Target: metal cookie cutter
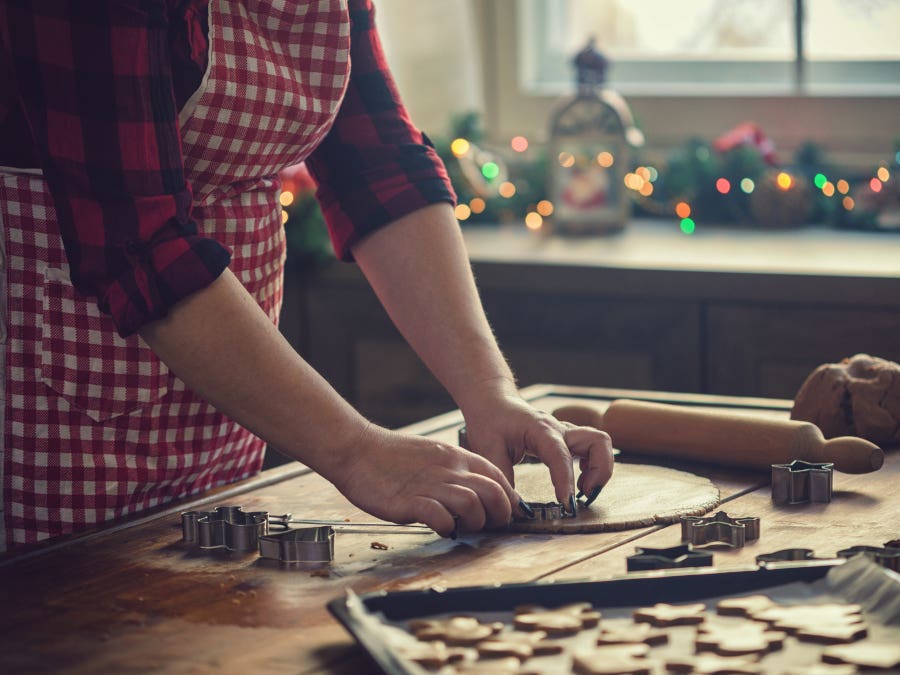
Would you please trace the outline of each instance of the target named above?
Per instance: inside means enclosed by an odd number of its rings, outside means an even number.
[[[883,547],[867,546],[861,545],[838,551],[836,556],[850,559],[857,555],[863,555],[869,558],[879,565],[896,572],[900,572],[900,548],[892,547]]]
[[[334,557],[334,540],[335,532],[333,527],[325,525],[298,529],[294,529],[259,537],[259,552],[262,557],[277,560],[283,563],[322,563],[331,562]]]
[[[534,518],[528,518],[526,522],[539,521],[556,520],[560,519],[573,518],[576,514],[570,513],[562,503],[552,502],[543,503],[541,502],[525,502],[530,507],[534,514]]]
[[[212,511],[190,511],[181,513],[183,541],[198,544],[201,549],[225,548],[230,551],[257,551],[259,538],[268,532],[268,512],[244,512],[241,506],[221,506]]]
[[[800,460],[795,460],[786,464],[772,464],[772,502],[776,505],[816,502],[826,503],[831,501],[833,490],[833,463],[812,463]]]
[[[681,536],[682,542],[697,546],[725,545],[734,548],[744,547],[745,543],[759,538],[760,528],[760,522],[758,517],[742,517],[732,518],[725,511],[720,511],[711,517],[681,516]]]
[[[650,548],[636,547],[634,555],[627,557],[627,570],[631,571],[695,567],[713,566],[713,555],[707,552],[695,551],[690,544],[681,544],[683,545],[667,548]]]
[[[814,551],[810,549],[800,548],[789,548],[756,556],[756,563],[762,566],[771,563],[824,560],[815,556]]]

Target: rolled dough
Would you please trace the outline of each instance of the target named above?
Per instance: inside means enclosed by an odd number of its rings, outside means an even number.
[[[703,515],[720,504],[720,490],[708,479],[686,472],[659,466],[619,462],[615,466],[613,475],[595,502],[589,507],[579,506],[578,517],[544,521],[515,521],[510,527],[511,531],[551,533],[580,533],[624,530],[650,526],[656,524],[678,522],[681,516]],[[526,501],[543,503],[556,501],[547,467],[542,464],[520,464],[515,467],[516,489]]]

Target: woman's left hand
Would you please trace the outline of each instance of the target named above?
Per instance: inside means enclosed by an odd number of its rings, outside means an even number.
[[[548,413],[535,409],[516,394],[505,393],[489,397],[480,397],[479,401],[463,409],[466,425],[467,444],[470,450],[484,456],[499,468],[514,486],[513,466],[521,461],[526,454],[536,456],[548,467],[557,499],[571,511],[575,510],[573,457],[578,457],[580,473],[577,480],[577,489],[587,497],[587,505],[594,501],[612,474],[614,465],[612,443],[608,434],[593,427],[580,426],[558,420]]]

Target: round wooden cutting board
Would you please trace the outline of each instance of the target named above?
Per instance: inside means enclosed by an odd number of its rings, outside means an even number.
[[[613,476],[590,508],[579,505],[577,517],[552,520],[516,520],[510,527],[511,531],[551,533],[581,533],[623,530],[679,521],[680,517],[702,515],[720,504],[720,490],[708,479],[687,472],[652,465],[618,462],[615,466]],[[526,501],[544,503],[556,501],[548,470],[543,464],[520,464],[515,467],[516,489]]]

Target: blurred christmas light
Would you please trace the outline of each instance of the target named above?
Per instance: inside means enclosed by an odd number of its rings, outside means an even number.
[[[783,190],[787,190],[791,188],[793,184],[793,177],[789,174],[785,172],[779,172],[776,178],[776,183],[779,188]]]
[[[649,172],[649,181],[654,182],[658,179],[659,175],[658,170],[654,167],[650,166],[651,167],[647,167]]]
[[[877,176],[881,182],[887,182],[890,177],[890,173],[887,168],[882,166],[877,171]]]
[[[692,234],[695,230],[696,226],[694,221],[690,218],[683,218],[680,223],[680,227],[681,231],[685,234]]]
[[[741,190],[747,194],[751,194],[755,188],[755,184],[753,180],[749,178],[743,178],[740,183]]]
[[[455,208],[455,215],[458,221],[464,221],[468,219],[471,215],[471,210],[469,206],[464,204],[458,204]]]
[[[510,144],[512,149],[517,152],[524,152],[529,148],[529,143],[526,137],[522,136],[516,136],[511,139]]]
[[[538,214],[544,217],[549,217],[553,212],[554,208],[552,203],[548,200],[540,200],[536,206],[536,210]]]
[[[644,166],[640,166],[635,169],[635,173],[639,176],[645,181],[650,181],[650,172],[648,168]]]
[[[290,191],[285,191],[281,192],[279,199],[282,206],[289,206],[293,203],[294,199],[294,194]]]
[[[835,194],[835,188],[834,184],[829,181],[822,186],[822,191],[825,196],[830,197]]]
[[[716,182],[716,188],[719,193],[723,194],[727,194],[730,192],[731,186],[730,182],[724,177],[720,177]]]
[[[814,183],[816,187],[822,189],[823,187],[828,181],[827,177],[821,173],[817,173],[814,178]]]
[[[602,167],[607,168],[611,167],[614,163],[614,157],[609,151],[603,151],[598,154],[596,160],[598,164]]]
[[[495,162],[487,161],[482,167],[481,171],[483,176],[488,180],[492,180],[498,176],[500,172],[499,166]]]
[[[690,216],[691,212],[691,208],[687,203],[682,201],[675,205],[675,211],[679,218],[686,219]]]
[[[871,191],[876,193],[881,192],[883,183],[876,177],[873,177],[869,182],[869,186]]]
[[[836,182],[836,187],[839,193],[846,195],[849,191],[850,187],[848,181],[844,180],[845,179],[841,179]]]
[[[525,219],[525,223],[527,228],[531,230],[537,230],[541,228],[543,224],[543,217],[538,213],[533,211],[526,214]]]
[[[627,173],[624,178],[624,183],[628,188],[632,190],[637,191],[641,190],[646,181],[640,176],[636,173]]]
[[[843,207],[849,211],[853,209],[855,205],[855,202],[851,196],[845,196],[842,201]]]
[[[473,214],[479,214],[485,211],[486,207],[486,203],[485,200],[479,197],[476,197],[470,200],[469,205],[470,209]]]
[[[648,181],[640,188],[639,192],[642,196],[647,197],[652,196],[654,189],[653,184]]]
[[[507,181],[500,184],[498,188],[498,194],[502,197],[507,199],[513,197],[516,193],[516,186],[511,182]]]
[[[569,168],[575,165],[575,158],[573,154],[568,152],[560,152],[558,158],[559,164],[565,168]]]
[[[451,142],[450,149],[454,156],[458,158],[463,157],[469,152],[470,146],[469,141],[463,138],[458,138]]]
[[[283,224],[287,223],[289,216],[288,212],[283,210],[281,214],[282,225]]]

